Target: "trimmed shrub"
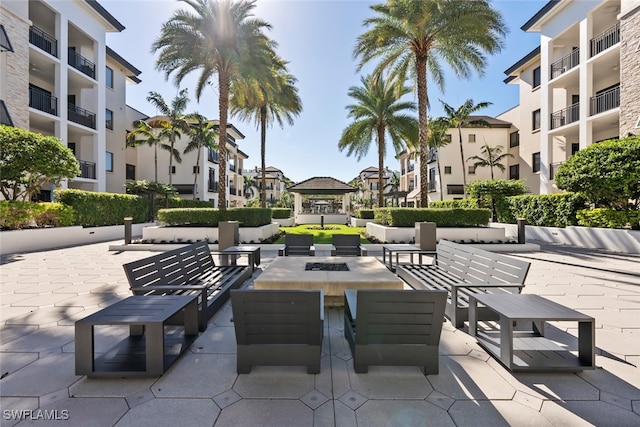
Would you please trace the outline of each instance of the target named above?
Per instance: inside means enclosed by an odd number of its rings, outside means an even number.
[[[291,217],[291,209],[287,208],[271,208],[272,215],[271,215],[273,219],[287,219]]]
[[[374,210],[372,209],[357,209],[354,213],[356,218],[363,219],[374,219]]]
[[[124,223],[124,217],[132,217],[135,224],[143,222],[146,217],[148,202],[146,198],[132,195],[109,193],[102,193],[71,189],[65,190],[56,190],[55,195],[56,199],[65,204],[73,207],[75,214],[75,224],[85,226],[101,226],[118,225]]]
[[[374,210],[374,222],[381,225],[400,227],[414,227],[416,222],[435,222],[438,227],[461,227],[484,226],[488,225],[491,213],[489,209],[432,209],[428,208],[424,209],[406,208],[378,208]]]
[[[74,224],[75,218],[74,209],[70,206],[60,203],[42,203],[44,210],[33,217],[38,227],[53,227],[70,226]]]
[[[509,197],[502,200],[497,204],[498,220],[504,223],[516,223],[516,218],[525,218],[529,225],[553,227],[564,227],[572,225],[577,225],[577,212],[586,207],[586,200],[585,196],[579,193],[563,193],[561,194],[533,195],[525,195]]]
[[[74,212],[72,207],[57,203],[38,203],[18,201],[0,201],[0,227],[7,229],[20,229],[35,226],[41,227],[50,226],[69,226],[74,224]]]
[[[434,201],[429,203],[429,208],[437,209],[448,208],[446,209],[459,208],[464,208],[475,209],[480,207],[478,203],[478,199],[474,198],[469,198],[465,199],[459,200],[454,200]]]
[[[578,225],[590,227],[613,228],[629,228],[637,230],[640,230],[640,211],[636,210],[628,210],[622,211],[604,208],[597,208],[595,209],[589,209],[581,210],[577,212]]]
[[[174,209],[160,209],[158,212],[158,218],[161,223],[165,225],[197,226],[200,227],[217,227],[220,221],[238,221],[242,227],[255,227],[265,225],[271,223],[271,209],[267,208],[233,208],[222,210],[215,208],[178,208]]]

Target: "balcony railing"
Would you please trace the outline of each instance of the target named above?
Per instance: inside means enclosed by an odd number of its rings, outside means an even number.
[[[437,150],[431,147],[428,152],[427,157],[427,162],[430,163],[436,161],[437,157]]]
[[[230,162],[229,166],[229,170],[232,172],[235,172],[236,169],[235,164],[231,164]]]
[[[36,88],[30,86],[29,91],[29,106],[31,107],[49,114],[57,116],[58,114],[58,98],[46,92]]]
[[[447,184],[447,194],[452,195],[459,195],[464,194],[464,185],[449,184],[448,186]]]
[[[46,33],[42,30],[32,25],[29,32],[29,42],[35,46],[55,57],[58,57],[57,46],[57,40],[52,36]]]
[[[550,164],[550,180],[554,180],[557,173],[561,164],[565,163],[563,162],[556,162]]]
[[[68,104],[68,120],[85,126],[96,130],[96,115],[89,111],[79,107],[73,104]]]
[[[237,191],[235,187],[229,187],[230,196],[231,195],[237,195]]]
[[[436,187],[436,183],[433,181],[429,181],[427,185],[428,190],[429,192],[433,192],[437,191]]]
[[[68,64],[79,71],[88,76],[95,79],[95,64],[76,52],[74,49],[70,48],[68,50]]]
[[[78,177],[90,179],[96,179],[96,163],[87,161],[79,160],[80,169],[80,173]]]
[[[579,49],[575,49],[569,54],[559,60],[555,62],[551,65],[551,80],[561,75],[579,64]]]
[[[590,115],[594,115],[616,108],[620,106],[620,85],[605,91],[591,98]]]
[[[14,126],[11,118],[7,108],[4,101],[0,99],[0,124],[10,126]]]
[[[590,57],[592,57],[614,45],[620,42],[620,24],[616,22],[616,24],[602,33],[590,40]]]
[[[208,187],[207,187],[209,192],[217,192],[218,190],[218,183],[216,180],[215,182],[210,180],[208,182]]]
[[[208,149],[208,161],[211,162],[215,163],[219,163],[219,152],[213,149]]]
[[[570,106],[559,111],[555,112],[551,114],[551,129],[555,129],[577,121],[579,120],[579,102]]]

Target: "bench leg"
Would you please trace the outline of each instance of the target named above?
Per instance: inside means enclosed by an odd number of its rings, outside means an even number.
[[[75,363],[76,375],[86,375],[94,372],[94,340],[93,325],[81,323],[75,323]]]
[[[147,324],[146,329],[146,370],[149,375],[161,375],[164,371],[164,328],[162,322],[157,322],[155,323]]]

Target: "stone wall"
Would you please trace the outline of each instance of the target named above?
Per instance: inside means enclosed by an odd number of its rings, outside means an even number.
[[[636,128],[636,125],[640,119],[640,102],[638,102],[638,93],[640,93],[640,6],[636,8],[623,16],[621,20],[620,73],[621,88],[620,95],[620,137],[626,137],[629,133],[636,134],[640,134],[640,129]]]
[[[30,25],[26,20],[3,7],[0,11],[1,20],[4,26],[14,51],[2,53],[2,75],[4,82],[2,82],[2,95],[14,125],[20,128],[29,129],[29,97],[28,93],[29,75],[29,31]]]

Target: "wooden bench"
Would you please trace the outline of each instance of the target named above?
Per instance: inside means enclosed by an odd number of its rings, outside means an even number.
[[[369,365],[397,365],[420,366],[425,374],[437,374],[439,369],[438,352],[447,295],[446,291],[416,290],[345,290],[344,329],[345,337],[349,343],[353,357],[354,369],[356,373],[366,373]]]
[[[331,256],[367,256],[367,250],[360,245],[360,235],[352,234],[334,234],[332,237],[332,245]]]
[[[308,256],[315,256],[315,249],[313,241],[313,235],[309,234],[287,234],[285,237],[285,242],[284,246],[278,249],[278,255],[281,256],[297,255]]]
[[[307,365],[307,372],[313,374],[320,373],[320,365],[324,318],[323,293],[319,290],[231,290],[231,301],[237,346],[237,373],[249,373],[254,365]]]
[[[215,265],[212,255],[206,242],[198,242],[177,249],[168,251],[146,258],[123,265],[131,289],[134,295],[187,295],[199,292],[198,305],[198,317],[199,327],[201,331],[205,330],[207,322],[222,306],[229,298],[229,290],[240,287],[251,275],[252,271],[249,265],[219,266]]]
[[[421,289],[444,290],[448,292],[448,298],[445,310],[445,315],[457,328],[461,328],[468,319],[469,296],[478,293],[521,293],[531,263],[504,255],[491,252],[466,245],[462,245],[441,239],[437,246],[437,257],[434,265],[417,265],[407,264],[399,266],[396,271],[397,275],[415,289]],[[497,315],[484,307],[478,307],[478,315],[480,320],[497,320]]]

